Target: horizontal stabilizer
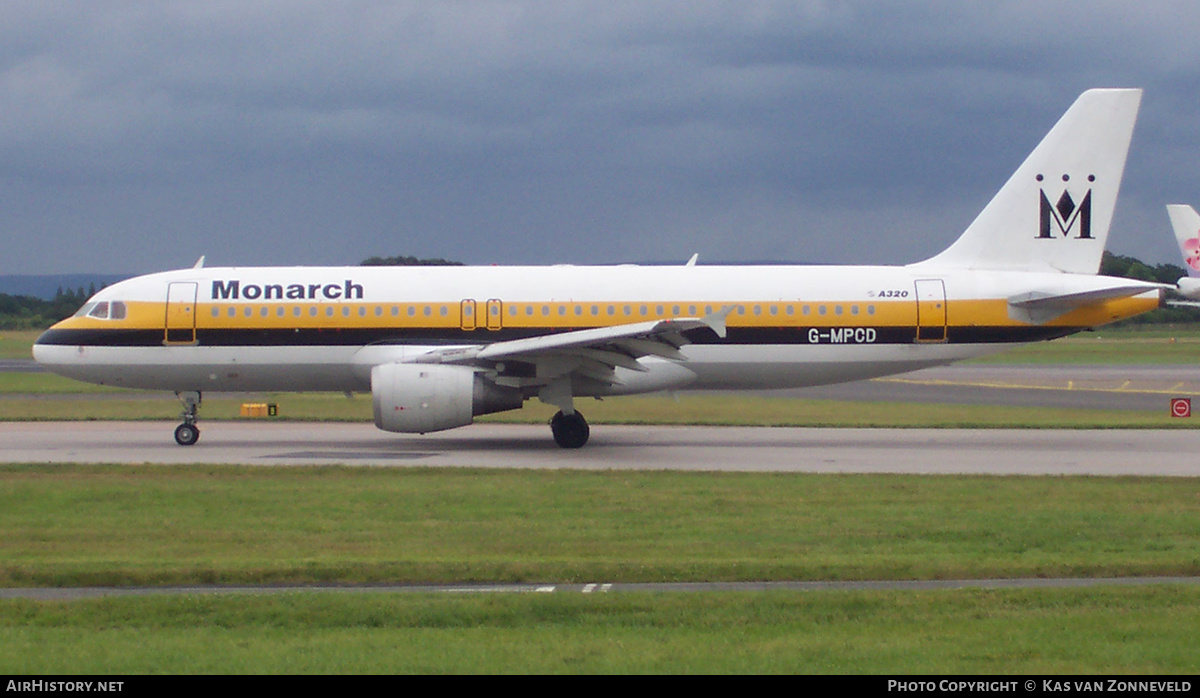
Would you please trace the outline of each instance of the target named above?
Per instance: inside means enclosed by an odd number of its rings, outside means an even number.
[[[1133,281],[1124,284],[1108,286],[1081,291],[1052,289],[1036,290],[1008,297],[1009,317],[1014,320],[1039,325],[1049,322],[1075,309],[1109,299],[1130,297],[1153,291],[1173,288],[1168,285]]]

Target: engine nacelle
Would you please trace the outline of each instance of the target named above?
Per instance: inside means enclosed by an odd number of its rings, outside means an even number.
[[[524,398],[518,389],[496,386],[468,367],[431,364],[410,364],[394,363],[375,366],[371,373],[371,379],[375,425],[385,431],[412,433],[427,433],[471,424],[474,416],[512,409],[520,408]]]

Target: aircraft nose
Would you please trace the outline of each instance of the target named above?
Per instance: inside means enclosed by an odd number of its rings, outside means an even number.
[[[63,362],[64,348],[63,343],[59,339],[58,332],[54,326],[38,335],[32,346],[31,351],[33,359],[40,365],[50,370],[54,370],[54,366]]]
[[[47,358],[45,348],[47,345],[45,341],[48,331],[41,333],[36,339],[31,348],[32,357],[38,364],[44,364]]]

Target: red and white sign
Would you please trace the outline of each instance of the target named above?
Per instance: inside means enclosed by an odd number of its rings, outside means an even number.
[[[1186,418],[1191,416],[1191,402],[1190,398],[1173,398],[1171,401],[1171,413],[1173,417]]]

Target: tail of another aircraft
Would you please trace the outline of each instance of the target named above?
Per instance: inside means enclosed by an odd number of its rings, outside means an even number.
[[[1170,300],[1170,304],[1196,306],[1195,300],[1200,300],[1200,215],[1189,205],[1168,205],[1167,210],[1185,266],[1188,275],[1177,280],[1177,289],[1180,294],[1192,301],[1181,303]]]
[[[1107,238],[1142,93],[1140,89],[1097,89],[1083,92],[958,240],[943,252],[918,265],[943,268],[1021,271],[1055,271],[1086,274],[1097,274]]]
[[[1200,277],[1200,215],[1189,205],[1167,205],[1167,209],[1177,242],[1184,260],[1187,273],[1189,277]]]

